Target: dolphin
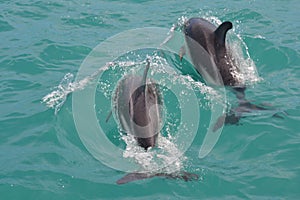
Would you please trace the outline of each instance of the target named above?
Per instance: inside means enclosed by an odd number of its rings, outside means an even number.
[[[239,101],[239,107],[234,110],[231,110],[229,114],[225,119],[225,123],[233,124],[238,122],[241,117],[241,112],[250,112],[253,110],[267,110],[260,106],[252,104],[245,99],[245,92],[246,88],[237,75],[240,72],[238,67],[235,64],[234,59],[226,45],[226,37],[227,33],[233,26],[230,21],[226,21],[217,27],[205,19],[201,18],[190,18],[184,25],[184,32],[187,49],[193,64],[198,73],[200,74],[207,84],[214,85],[220,85],[229,86],[235,94]],[[186,49],[183,47],[180,52],[180,60],[186,52]],[[233,114],[235,111],[239,111],[237,115]]]
[[[157,137],[161,128],[162,118],[162,100],[158,85],[153,81],[147,78],[147,74],[149,70],[150,64],[149,60],[145,69],[143,76],[130,75],[126,77],[119,81],[115,94],[115,107],[116,113],[118,117],[121,128],[128,134],[133,134],[139,146],[143,147],[146,151],[150,147],[154,147],[156,143]]]
[[[206,82],[210,84],[217,85],[235,86],[240,82],[233,76],[232,71],[236,69],[233,63],[233,60],[231,56],[227,51],[225,44],[226,36],[227,31],[232,28],[232,23],[228,21],[224,22],[218,27],[215,26],[208,21],[202,18],[191,18],[186,22],[184,26],[184,30],[185,38],[190,55],[193,63],[197,71],[202,75]]]
[[[115,110],[121,127],[127,134],[133,134],[139,146],[143,147],[147,151],[151,147],[155,147],[156,143],[162,124],[162,100],[161,93],[157,84],[152,80],[147,78],[147,76],[150,66],[149,60],[147,60],[147,65],[145,70],[143,76],[131,75],[127,76],[119,81],[117,88],[114,95]],[[123,184],[134,181],[154,177],[163,177],[176,179],[178,178],[186,181],[198,179],[198,175],[186,172],[172,173],[163,173],[159,172],[150,174],[138,172],[134,172],[126,175],[117,181],[117,184]]]

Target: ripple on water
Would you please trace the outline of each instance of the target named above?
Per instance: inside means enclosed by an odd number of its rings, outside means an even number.
[[[4,32],[14,30],[14,27],[11,25],[6,21],[0,19],[0,32]]]

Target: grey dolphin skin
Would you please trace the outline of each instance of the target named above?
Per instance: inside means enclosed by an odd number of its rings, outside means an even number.
[[[215,26],[208,21],[204,19],[200,18],[190,18],[185,24],[184,29],[185,37],[188,49],[193,63],[196,69],[203,77],[207,83],[215,85],[236,86],[239,84],[238,79],[233,76],[232,71],[237,70],[233,63],[231,56],[227,51],[225,43],[226,41],[226,32],[232,28],[232,23],[228,21],[224,22],[218,27]]]
[[[139,76],[130,75],[119,81],[115,96],[116,101],[115,105],[115,109],[121,126],[124,131],[128,134],[133,134],[137,141],[139,146],[143,147],[146,151],[150,147],[155,147],[157,137],[161,128],[161,112],[162,101],[160,93],[158,86],[154,82],[147,78],[147,74],[150,66],[150,62],[148,61],[143,77]]]
[[[153,81],[147,78],[148,70],[149,72],[150,63],[147,59],[147,65],[142,77],[133,75],[127,76],[123,79],[119,81],[114,97],[116,113],[122,128],[127,134],[133,134],[136,140],[138,145],[142,147],[147,151],[149,147],[155,147],[157,138],[161,128],[162,118],[161,110],[162,100],[158,85]],[[163,177],[177,179],[175,178],[182,179],[186,181],[198,179],[198,175],[185,172],[174,173],[170,174],[166,173],[151,173],[153,174],[134,172],[136,173],[129,173],[117,181],[117,184],[123,184],[134,181],[154,177]]]
[[[246,87],[241,83],[235,74],[240,72],[237,66],[235,66],[234,59],[226,46],[226,34],[233,27],[232,23],[228,21],[224,22],[218,27],[217,27],[208,21],[202,18],[191,18],[185,23],[184,28],[185,39],[188,51],[195,68],[205,81],[207,84],[216,85],[222,85],[229,86],[235,94],[239,101],[239,107],[231,111],[225,118],[225,123],[230,124],[234,124],[238,122],[241,117],[241,112],[250,112],[253,110],[266,110],[265,108],[251,103],[245,99],[245,91]],[[215,126],[215,130],[219,128]]]

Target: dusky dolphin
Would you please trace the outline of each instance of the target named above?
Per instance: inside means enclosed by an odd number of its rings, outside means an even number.
[[[224,22],[218,27],[215,26],[208,21],[202,18],[191,18],[186,22],[184,26],[184,30],[185,38],[188,49],[190,55],[195,68],[198,71],[208,84],[217,85],[233,86],[237,86],[239,82],[237,78],[233,76],[233,72],[236,68],[233,63],[233,60],[231,56],[228,52],[225,45],[226,39],[226,32],[232,28],[232,23],[228,21]]]
[[[245,99],[245,86],[238,77],[239,69],[236,65],[233,57],[226,46],[226,34],[233,26],[230,21],[226,21],[217,27],[205,19],[201,18],[190,18],[184,25],[184,31],[187,48],[188,49],[182,48],[180,54],[181,60],[187,50],[194,66],[198,73],[200,74],[207,84],[214,85],[220,85],[229,86],[235,94],[239,101],[239,107],[230,111],[230,113],[226,116],[225,123],[233,124],[239,121],[242,112],[250,112],[253,110],[266,110],[265,108],[251,103]]]
[[[156,141],[162,125],[162,100],[161,93],[158,86],[154,81],[147,78],[147,75],[149,70],[150,64],[149,60],[147,60],[147,65],[145,70],[143,76],[132,75],[128,76],[119,81],[114,98],[116,113],[122,128],[127,134],[133,134],[136,140],[138,145],[142,147],[147,151],[149,147],[153,147],[156,145]],[[165,173],[144,173],[134,172],[126,175],[117,181],[117,184],[123,184],[134,181],[154,177],[163,177],[177,179],[182,179],[186,181],[198,179],[198,175],[186,172],[172,173],[173,174]]]
[[[122,129],[128,134],[132,134],[136,138],[138,145],[142,147],[146,150],[150,147],[154,147],[156,143],[157,137],[159,133],[161,128],[162,118],[162,100],[158,85],[153,81],[147,78],[147,74],[149,70],[150,64],[149,60],[145,69],[143,76],[130,75],[126,77],[119,81],[115,94],[115,109]]]

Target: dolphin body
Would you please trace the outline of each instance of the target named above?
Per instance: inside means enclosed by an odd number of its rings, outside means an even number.
[[[239,71],[238,67],[234,64],[234,59],[226,47],[226,34],[233,26],[231,22],[227,21],[223,22],[220,26],[217,27],[208,21],[202,18],[191,18],[185,23],[184,28],[185,39],[187,46],[188,52],[196,70],[200,74],[207,84],[221,86],[219,85],[229,86],[235,94],[239,101],[239,106],[235,110],[231,110],[225,119],[225,123],[233,124],[238,122],[241,117],[241,112],[250,112],[253,110],[266,110],[265,108],[252,104],[245,99],[245,92],[246,88],[242,82],[239,79],[237,75]],[[181,59],[185,52],[184,48],[180,54]]]
[[[227,31],[232,28],[232,23],[228,21],[224,22],[218,27],[215,26],[208,21],[202,18],[191,18],[186,22],[184,26],[184,30],[185,38],[190,55],[193,63],[197,71],[198,71],[208,84],[217,85],[222,85],[242,88],[241,83],[239,79],[232,73],[239,70],[234,64],[234,60],[228,51],[225,44]]]
[[[162,98],[158,86],[154,81],[147,79],[147,74],[151,63],[147,60],[147,65],[143,75],[143,77],[137,76],[127,76],[119,82],[114,97],[116,113],[122,128],[127,134],[133,134],[139,146],[143,147],[145,150],[156,145],[156,141],[162,125]],[[160,172],[151,174],[135,172],[126,175],[117,181],[117,184],[123,184],[134,181],[154,177],[163,177],[175,179],[182,179],[186,181],[198,179],[198,175],[186,172],[182,172],[169,174]]]
[[[150,147],[154,147],[160,130],[162,111],[161,112],[162,102],[161,95],[158,86],[154,82],[147,78],[147,74],[149,70],[150,64],[148,61],[143,77],[139,76],[131,75],[126,77],[119,82],[115,94],[115,108],[121,126],[124,131],[128,134],[133,134],[135,137],[139,146],[143,147],[146,151]]]

